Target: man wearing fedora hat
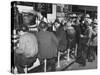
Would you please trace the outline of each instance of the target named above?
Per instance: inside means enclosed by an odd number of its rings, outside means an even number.
[[[81,64],[81,66],[85,66],[86,65],[86,61],[88,54],[88,49],[90,41],[92,31],[92,27],[90,26],[92,21],[90,19],[86,19],[84,22],[83,26],[84,28],[81,32],[79,42],[79,46],[78,51],[80,51],[80,53],[78,55],[78,60],[79,58],[78,63]]]

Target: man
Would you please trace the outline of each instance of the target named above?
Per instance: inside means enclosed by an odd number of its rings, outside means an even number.
[[[74,56],[75,52],[76,40],[76,31],[74,27],[73,27],[71,22],[69,20],[66,25],[66,33],[67,45],[67,49],[70,50],[70,56],[71,58],[75,58],[75,54]]]
[[[29,29],[30,32],[37,32],[38,30],[36,22],[36,16],[32,11],[31,9],[30,11],[26,12],[22,12],[23,21],[23,25],[26,25]]]
[[[89,21],[85,21],[84,24],[86,28],[84,32],[80,34],[79,45],[77,57],[77,61],[81,66],[85,66],[86,64],[87,55],[88,53],[87,54],[88,50],[89,44],[90,41],[89,41],[91,37],[92,26],[91,28],[90,23],[90,21],[88,20]]]
[[[55,29],[55,31],[54,32],[59,42],[58,49],[60,51],[64,52],[66,50],[67,46],[66,33],[64,29],[64,26],[62,25],[61,24],[57,18],[54,23]]]
[[[98,19],[94,19],[93,25],[92,28],[90,41],[89,46],[89,55],[88,53],[89,57],[88,55],[88,61],[92,62],[94,60],[97,53],[97,21],[96,20]]]
[[[33,64],[36,60],[37,55],[38,51],[38,44],[37,39],[35,35],[28,32],[28,28],[25,26],[23,26],[20,30],[19,28],[19,32],[18,30],[20,38],[19,39],[19,44],[18,48],[16,48],[14,56],[15,64],[15,65],[17,68],[19,73],[24,73],[24,70],[22,70],[26,67],[25,66],[29,67],[33,65]]]
[[[40,12],[37,12],[37,16],[36,23],[39,25],[40,22],[43,21],[47,23],[48,23],[48,21],[46,17]]]
[[[54,71],[55,69],[55,61],[56,63],[55,59],[57,56],[57,51],[58,41],[55,35],[51,32],[47,31],[47,25],[48,27],[47,23],[46,23],[43,21],[41,21],[39,27],[40,30],[37,35],[38,39],[39,48],[38,46],[39,50],[38,56],[41,62],[42,65],[43,61],[43,60],[47,59],[47,67],[48,65],[51,66],[51,70]],[[49,60],[49,64],[48,62]]]

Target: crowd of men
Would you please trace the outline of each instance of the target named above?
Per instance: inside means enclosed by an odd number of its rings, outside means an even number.
[[[91,18],[89,14],[85,14],[84,16],[79,16],[75,14],[73,14],[68,18],[66,18],[61,21],[58,19],[56,19],[53,23],[48,21],[47,18],[46,18],[42,15],[40,13],[36,14],[37,16],[35,22],[37,23],[34,25],[30,25],[30,22],[34,21],[31,19],[35,16],[32,15],[32,13],[24,13],[23,18],[24,23],[19,29],[15,30],[14,31],[14,35],[15,33],[18,37],[18,42],[16,47],[14,47],[14,66],[16,66],[18,70],[19,73],[24,73],[24,70],[25,66],[29,67],[33,65],[33,62],[34,64],[37,58],[38,58],[40,62],[40,64],[44,64],[44,60],[48,61],[47,62],[47,66],[51,66],[51,71],[55,71],[56,69],[56,65],[55,65],[57,62],[58,52],[61,52],[63,56],[64,53],[63,59],[64,58],[65,60],[69,51],[69,58],[75,59],[78,64],[79,62],[80,66],[86,66],[86,62],[93,62],[95,59],[97,55],[97,18]],[[15,42],[17,42],[16,40]]]

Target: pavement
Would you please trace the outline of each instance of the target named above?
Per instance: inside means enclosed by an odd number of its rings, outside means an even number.
[[[88,62],[87,60],[86,64],[87,65],[83,67],[81,66],[77,63],[76,62],[74,63],[65,70],[80,70],[93,69],[97,69],[97,58],[92,62]]]
[[[96,69],[97,67],[97,58],[92,62],[88,62],[87,60],[86,64],[87,65],[83,67],[79,65],[79,64],[75,62],[75,59],[71,59],[68,61],[67,59],[63,60],[60,60],[60,66],[58,68],[57,64],[58,66],[58,63],[56,63],[56,70],[54,71],[62,71],[75,70],[81,70],[92,69]],[[41,65],[29,71],[29,73],[35,73],[44,72],[43,67],[45,66]],[[51,72],[49,68],[47,71],[47,72]]]

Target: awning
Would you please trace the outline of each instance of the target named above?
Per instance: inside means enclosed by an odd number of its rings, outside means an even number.
[[[91,11],[97,11],[97,7],[95,6],[79,6],[78,8],[82,10]]]

